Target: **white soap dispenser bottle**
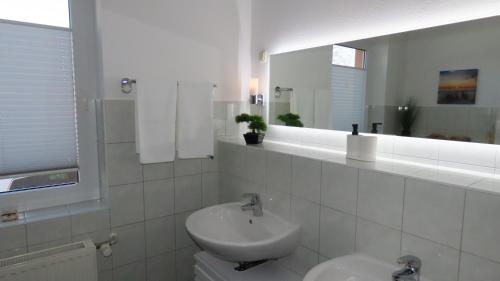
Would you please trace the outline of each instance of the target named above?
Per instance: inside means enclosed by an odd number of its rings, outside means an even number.
[[[377,136],[369,136],[359,135],[358,124],[352,124],[353,129],[352,134],[347,136],[347,152],[346,157],[350,159],[372,162],[376,160]]]

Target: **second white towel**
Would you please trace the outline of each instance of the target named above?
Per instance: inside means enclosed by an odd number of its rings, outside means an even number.
[[[177,157],[180,159],[205,158],[214,154],[213,112],[213,94],[214,88],[212,83],[206,82],[178,82],[177,117],[177,122],[176,143]]]

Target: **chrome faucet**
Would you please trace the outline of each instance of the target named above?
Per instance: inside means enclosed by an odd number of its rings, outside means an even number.
[[[403,268],[397,271],[393,272],[392,277],[393,281],[420,281],[420,272],[422,265],[421,261],[417,256],[408,255],[398,258],[397,263],[404,266]]]
[[[245,211],[250,210],[252,210],[254,216],[259,217],[263,216],[262,203],[261,198],[260,200],[260,195],[256,193],[245,193],[247,194],[243,194],[243,198],[250,198],[250,202],[241,206],[241,210]]]

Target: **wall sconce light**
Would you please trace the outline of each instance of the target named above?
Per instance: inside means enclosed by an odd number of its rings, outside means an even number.
[[[250,81],[249,85],[250,97],[250,104],[258,105],[263,106],[264,100],[264,98],[262,94],[259,94],[259,79],[255,78],[252,78]]]

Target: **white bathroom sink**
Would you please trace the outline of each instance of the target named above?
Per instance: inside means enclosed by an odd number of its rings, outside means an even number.
[[[213,255],[225,260],[235,262],[248,262],[280,258],[285,256],[292,252],[299,243],[300,235],[300,227],[264,209],[263,217],[254,217],[251,211],[241,211],[241,203],[230,203],[219,205],[200,210],[189,216],[186,222],[187,231],[199,246]]]
[[[393,265],[365,255],[359,254],[354,254],[330,260],[319,265],[310,270],[302,281],[392,281],[392,273],[401,268],[401,266]],[[428,279],[421,277],[420,281],[429,281]]]

